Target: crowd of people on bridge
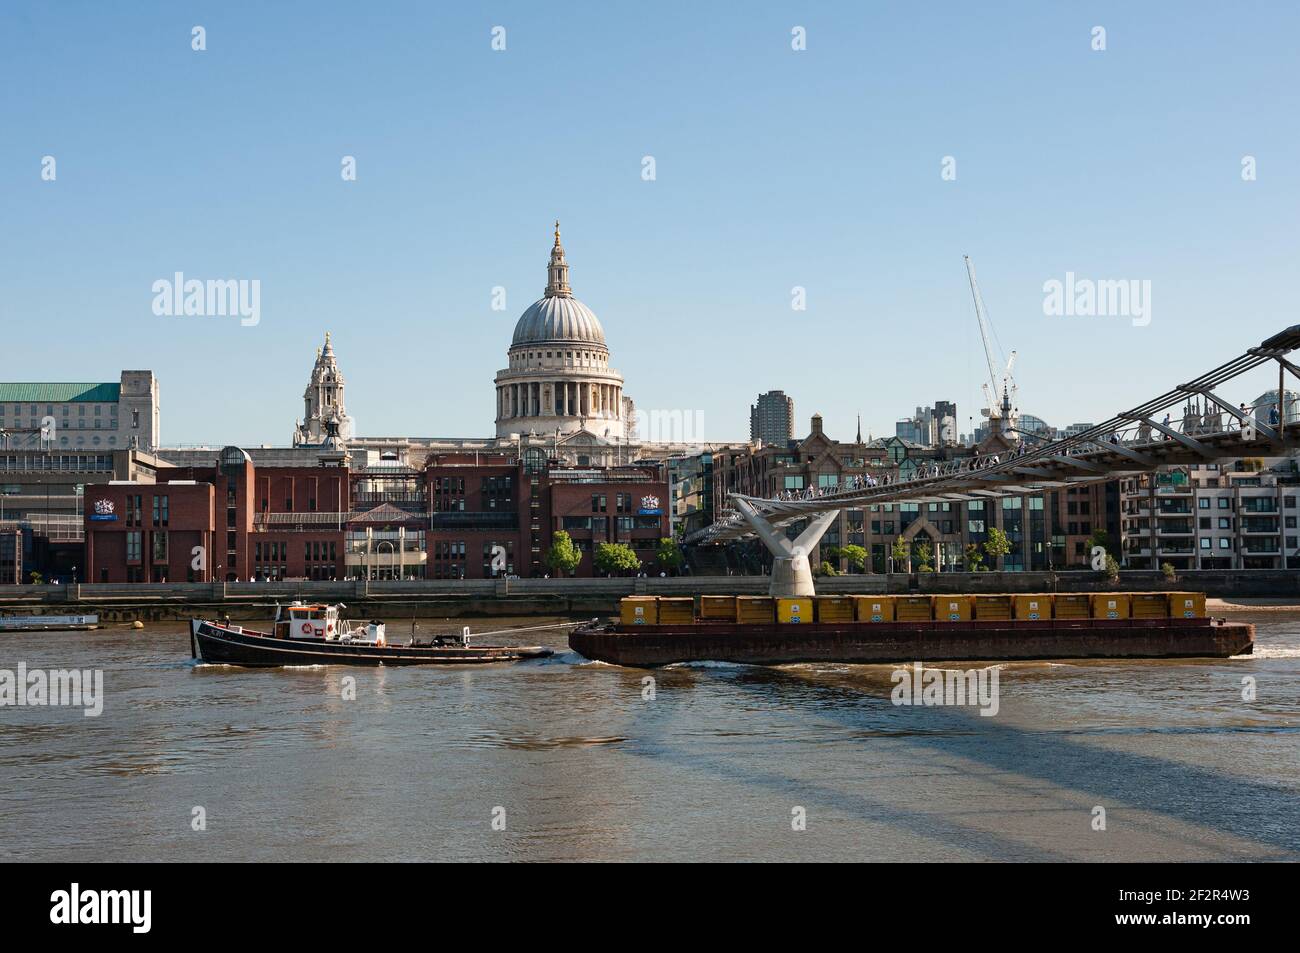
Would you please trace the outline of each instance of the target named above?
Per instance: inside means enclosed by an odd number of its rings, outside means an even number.
[[[909,471],[882,475],[860,474],[838,483],[783,490],[774,498],[778,501],[789,502],[806,501],[879,487],[908,483],[917,480],[956,476],[993,468],[1005,461],[1009,462],[1033,452],[1027,440],[1021,440],[1015,448],[1003,453],[981,453],[977,448],[972,456],[946,461],[935,461],[922,464]],[[1189,407],[1182,423],[1183,433],[1213,432],[1222,431],[1222,415],[1206,411],[1203,417]],[[1143,420],[1129,435],[1117,430],[1111,433],[1109,442],[1116,445],[1150,442],[1153,427]],[[1097,445],[1087,441],[1083,441],[1059,449],[1061,455],[1071,455],[1086,452]],[[1279,418],[1276,405],[1269,408],[1268,423],[1275,426]],[[1254,409],[1242,403],[1238,412],[1247,419]],[[1160,426],[1172,430],[1171,415],[1167,412]],[[1164,440],[1172,439],[1167,431],[1161,435]]]

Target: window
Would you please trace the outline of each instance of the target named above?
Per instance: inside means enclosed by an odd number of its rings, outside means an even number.
[[[1218,542],[1219,548],[1223,550],[1230,550],[1232,545],[1231,539],[1221,537]]]
[[[1200,549],[1211,549],[1211,540],[1208,538],[1201,538],[1199,542],[1200,542]]]
[[[152,533],[152,562],[157,563],[166,563],[168,559],[168,533],[164,530],[160,530]]]
[[[1210,509],[1210,499],[1206,497],[1198,498],[1197,504],[1199,509]]]
[[[1219,509],[1230,509],[1231,500],[1227,497],[1219,497],[1217,501]]]
[[[139,562],[142,557],[142,532],[138,531],[130,531],[125,534],[126,538],[126,558],[127,562]]]

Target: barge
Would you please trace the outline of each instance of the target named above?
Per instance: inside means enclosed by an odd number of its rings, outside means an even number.
[[[693,661],[714,661],[764,665],[796,663],[908,663],[912,662],[1107,659],[1223,658],[1252,653],[1255,626],[1208,618],[1202,593],[1094,593],[1074,594],[891,596],[833,596],[775,599],[768,597],[701,597],[698,612],[692,599],[633,597],[623,600],[618,622],[586,625],[569,634],[570,648],[587,658],[623,666],[646,667]]]
[[[553,651],[542,646],[471,645],[468,627],[456,635],[436,635],[423,642],[414,638],[404,643],[388,643],[384,622],[353,623],[339,619],[339,605],[316,605],[296,603],[278,611],[270,633],[253,630],[228,621],[191,619],[191,656],[205,663],[255,667],[325,664],[380,665],[474,664],[515,661],[550,656]]]

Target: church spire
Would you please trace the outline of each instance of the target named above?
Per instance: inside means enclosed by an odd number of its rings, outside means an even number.
[[[548,282],[545,292],[546,297],[564,296],[568,298],[572,294],[568,277],[568,267],[563,248],[560,241],[560,229],[558,219],[555,223],[555,238],[548,267]]]

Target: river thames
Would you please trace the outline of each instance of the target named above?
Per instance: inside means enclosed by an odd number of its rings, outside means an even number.
[[[590,663],[568,651],[561,633],[542,634],[558,654],[547,660],[494,666],[254,670],[198,665],[190,658],[186,626],[0,635],[0,669],[103,669],[103,715],[86,718],[78,708],[0,707],[0,858],[11,861],[534,860],[646,860],[1151,861],[1300,859],[1300,613],[1263,611],[1231,616],[1258,624],[1256,655],[1224,661],[1009,663],[999,669],[999,713],[982,718],[976,708],[896,707],[890,700],[892,666],[799,665],[776,668],[707,664],[643,671]],[[1242,700],[1245,677],[1254,677],[1255,700]],[[474,627],[498,629],[511,621],[495,619]]]

